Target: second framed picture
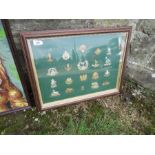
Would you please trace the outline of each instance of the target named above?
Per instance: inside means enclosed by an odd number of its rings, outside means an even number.
[[[22,75],[23,75],[23,73],[20,66],[19,65],[19,60],[17,60],[18,56],[17,54],[16,56],[16,50],[15,46],[11,32],[8,20],[0,20],[0,115],[2,115],[21,110],[30,108],[28,96],[28,91],[27,87],[25,83],[25,80]]]
[[[82,101],[92,99],[109,95],[119,94],[120,91],[123,74],[127,53],[131,30],[131,27],[121,27],[123,28],[95,29],[69,30],[65,30],[33,32],[25,32],[21,33],[21,40],[22,46],[27,64],[27,67],[36,103],[39,110],[45,110],[54,107],[71,104]]]

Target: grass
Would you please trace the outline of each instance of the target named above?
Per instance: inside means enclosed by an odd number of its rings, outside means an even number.
[[[123,85],[123,90],[120,96],[113,96],[95,100],[91,101],[83,102],[79,104],[70,106],[63,107],[45,112],[37,112],[35,108],[30,110],[22,111],[12,114],[0,117],[0,134],[5,134],[9,135],[15,134],[38,135],[45,135],[49,134],[56,135],[63,134],[71,135],[75,134],[82,135],[101,135],[110,134],[114,135],[119,134],[155,134],[155,93],[138,85],[134,82],[127,79]]]

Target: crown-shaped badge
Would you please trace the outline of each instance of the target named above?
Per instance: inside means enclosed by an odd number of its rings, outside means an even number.
[[[84,81],[87,80],[87,74],[82,74],[84,75],[80,75],[80,81]]]
[[[65,83],[69,85],[72,84],[73,80],[69,77],[65,80]]]

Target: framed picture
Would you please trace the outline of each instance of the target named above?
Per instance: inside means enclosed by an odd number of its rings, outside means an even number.
[[[0,20],[0,115],[1,115],[12,112],[18,111],[24,109],[29,108],[29,107],[26,94],[26,86],[22,77],[22,74],[20,69],[18,63],[17,59],[18,57],[15,52],[16,51],[13,40],[12,35],[10,29],[8,20]]]
[[[21,40],[22,46],[27,64],[27,69],[28,69],[32,87],[35,98],[35,101],[39,110],[45,110],[54,107],[71,104],[82,101],[110,95],[118,94],[120,91],[127,52],[131,31],[131,27],[123,27],[121,28],[113,28],[105,29],[101,28],[95,29],[67,30],[58,30],[29,32],[25,32],[21,33]]]

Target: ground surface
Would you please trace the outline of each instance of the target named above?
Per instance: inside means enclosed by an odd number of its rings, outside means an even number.
[[[123,90],[120,96],[107,97],[102,99],[98,99],[93,101],[85,102],[75,105],[63,107],[45,112],[38,113],[35,109],[25,111],[21,111],[15,114],[12,114],[0,117],[0,134],[57,134],[55,135],[62,134],[103,134],[151,134],[155,134],[155,92],[153,92],[143,88],[132,81],[126,80],[123,86]]]

